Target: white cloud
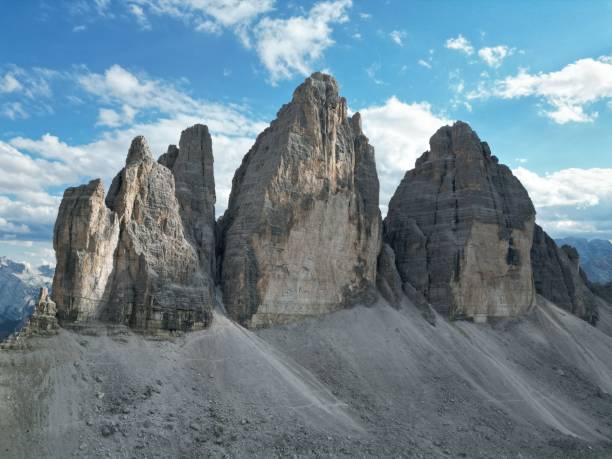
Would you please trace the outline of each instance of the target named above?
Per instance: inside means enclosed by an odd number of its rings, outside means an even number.
[[[99,109],[99,113],[98,118],[97,125],[112,127],[116,127],[127,124],[131,123],[134,119],[136,112],[133,108],[128,105],[124,105],[121,112],[118,112],[112,109],[104,108]]]
[[[13,74],[6,72],[0,82],[0,93],[10,93],[19,91],[23,89],[22,84],[17,80]]]
[[[12,120],[28,118],[29,115],[20,102],[13,102],[2,105],[0,112],[2,115]]]
[[[139,134],[147,137],[153,153],[157,156],[166,151],[168,144],[177,144],[182,130],[196,123],[207,124],[211,132],[215,157],[215,173],[217,185],[217,212],[222,212],[226,207],[234,172],[259,133],[266,127],[267,123],[254,119],[245,108],[237,105],[214,103],[193,98],[167,81],[136,75],[118,66],[112,66],[103,74],[82,73],[76,78],[95,101],[91,103],[103,103],[106,107],[100,109],[98,125],[108,128],[90,143],[71,144],[49,133],[37,138],[15,137],[8,143],[0,141],[0,163],[8,173],[0,175],[0,218],[4,219],[0,228],[0,235],[15,234],[27,228],[36,236],[48,238],[55,219],[63,188],[84,183],[94,177],[102,178],[107,187],[123,165],[132,138]],[[146,122],[135,122],[136,109],[146,109],[149,115]]]
[[[76,32],[80,32],[86,30],[87,27],[84,25],[76,25],[78,26],[74,26],[72,30],[76,33]]]
[[[499,68],[503,62],[505,58],[509,56],[513,53],[512,49],[504,45],[497,45],[499,46],[481,48],[478,52],[479,57],[489,66],[495,68]]]
[[[511,76],[497,82],[491,93],[502,98],[509,99],[533,96],[541,98],[549,104],[551,108],[543,112],[556,123],[563,124],[570,122],[591,122],[599,115],[594,111],[585,111],[589,105],[601,100],[612,99],[612,63],[604,57],[597,59],[587,58],[576,61],[555,72],[532,74],[523,69],[515,76]]]
[[[372,81],[373,82],[378,85],[385,85],[386,83],[382,80],[377,77],[377,74],[381,68],[381,64],[378,62],[373,62],[372,64],[365,69],[366,73],[368,76]]]
[[[470,42],[464,37],[460,34],[455,38],[450,38],[446,40],[445,46],[446,48],[456,50],[464,53],[468,55],[473,55],[474,49]]]
[[[215,26],[209,26],[217,30],[221,27],[239,27],[250,23],[259,16],[273,9],[275,1],[271,0],[132,0],[132,5],[138,6],[144,15],[144,7],[154,14],[171,16],[192,24],[198,29],[206,31],[206,27],[202,28],[202,24],[209,23]]]
[[[524,185],[530,192],[535,205],[540,207],[559,206],[591,207],[600,204],[602,199],[612,198],[612,169],[586,169],[570,168],[541,176],[520,166],[514,172]]]
[[[405,46],[403,41],[406,37],[406,33],[407,32],[403,31],[393,30],[389,35],[392,41],[401,47]]]
[[[418,62],[418,64],[428,69],[431,69],[432,67],[431,63],[422,59],[421,58]]]
[[[10,70],[11,80],[18,80],[17,85],[13,87],[28,98],[33,99],[44,97],[46,98],[51,97],[52,93],[49,81],[53,79],[59,77],[59,73],[49,69],[35,67],[28,71],[20,67],[13,65],[9,65]]]
[[[406,171],[414,167],[416,159],[429,148],[429,138],[442,126],[452,122],[448,119],[435,115],[429,103],[405,103],[394,97],[390,97],[383,105],[366,107],[360,110],[362,116],[364,133],[369,137],[371,143],[376,149],[377,168],[381,185],[380,206],[384,213],[392,195],[395,191]]]
[[[22,225],[17,225],[4,219],[5,218],[0,217],[0,232],[20,233],[28,233],[29,229],[26,225],[20,224]]]
[[[142,7],[136,4],[131,4],[127,6],[129,11],[136,19],[136,20],[142,29],[147,30],[151,30],[151,25]]]
[[[352,5],[352,0],[338,0],[331,2],[321,2],[314,5],[306,16],[295,16],[288,19],[279,19],[263,18],[257,25],[255,29],[255,47],[260,59],[270,74],[270,83],[275,84],[282,79],[288,79],[297,74],[306,75],[312,73],[312,65],[322,57],[324,51],[333,44],[331,24],[342,23],[348,20],[347,11]]]
[[[104,103],[117,103],[123,106],[127,105],[133,109],[154,109],[165,113],[193,111],[201,104],[170,83],[150,78],[145,75],[138,76],[118,65],[113,65],[102,74],[94,73],[84,73],[77,77],[78,82],[84,90],[98,97]]]
[[[528,191],[538,212],[538,222],[549,232],[556,237],[572,234],[580,233],[587,237],[603,237],[610,238],[612,234],[612,169],[600,168],[587,169],[573,168],[565,169],[548,174],[540,175],[523,167],[518,167],[513,171]]]
[[[319,1],[307,12],[287,18],[279,18],[271,15],[275,9],[276,0],[130,0],[126,5],[126,9],[139,23],[143,29],[152,29],[150,19],[153,15],[171,17],[198,31],[213,34],[219,34],[226,30],[232,31],[246,48],[253,48],[269,74],[269,82],[274,85],[281,80],[290,78],[296,75],[306,75],[312,72],[312,66],[322,57],[325,50],[334,43],[332,36],[332,25],[348,21],[347,11],[352,5],[352,0],[337,0]],[[405,33],[401,31],[393,31],[392,40],[401,45]]]

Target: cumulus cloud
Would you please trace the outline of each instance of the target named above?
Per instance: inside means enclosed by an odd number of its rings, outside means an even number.
[[[612,99],[612,63],[609,58],[603,57],[598,59],[587,58],[576,61],[555,72],[531,74],[523,68],[516,76],[510,76],[497,82],[493,90],[485,95],[493,95],[506,99],[510,99],[526,97],[535,97],[543,99],[551,108],[544,111],[545,115],[558,124],[564,124],[570,122],[592,122],[598,115],[597,111],[588,111],[590,105],[599,101]]]
[[[178,143],[181,131],[187,127],[197,123],[207,124],[211,132],[215,157],[215,173],[217,185],[217,213],[223,212],[227,204],[234,172],[257,135],[268,124],[254,118],[245,107],[229,104],[223,104],[197,99],[182,91],[170,82],[132,73],[118,66],[113,66],[102,73],[81,72],[76,78],[80,88],[92,98],[92,102],[106,105],[99,112],[98,124],[105,129],[91,142],[74,144],[48,132],[39,138],[15,137],[8,142],[0,141],[0,163],[9,174],[0,174],[0,235],[0,239],[10,236],[14,239],[23,237],[49,239],[63,189],[100,176],[108,187],[112,178],[122,167],[132,138],[138,135],[146,136],[155,157],[166,151],[168,145]],[[146,109],[149,116],[143,121],[136,120],[135,115],[139,109]]]
[[[335,43],[332,37],[332,25],[348,21],[347,11],[352,5],[352,0],[334,0],[320,1],[314,4],[309,11],[286,18],[276,16],[276,0],[131,0],[124,5],[129,14],[134,17],[143,29],[152,29],[150,17],[161,16],[177,19],[187,26],[204,33],[219,34],[226,30],[233,31],[245,48],[254,50],[268,73],[270,83],[274,85],[281,80],[310,73],[314,63],[322,57],[326,49]],[[392,40],[401,46],[405,35],[404,31],[392,31],[391,36]]]
[[[385,213],[390,199],[406,171],[413,168],[416,160],[421,154],[429,149],[429,138],[442,126],[452,122],[433,113],[432,107],[426,102],[416,103],[406,103],[395,97],[390,97],[384,104],[367,107],[360,110],[362,116],[364,133],[369,137],[371,143],[376,149],[377,168],[381,185],[381,210]]]
[[[543,175],[538,174],[523,167],[518,167],[513,171],[528,191],[538,212],[538,222],[549,232],[556,237],[579,233],[587,237],[595,237],[612,238],[612,169],[602,168],[585,169],[575,168],[570,168]]]
[[[446,40],[445,47],[449,49],[456,50],[464,53],[467,55],[473,55],[474,49],[470,42],[460,34],[455,38],[450,38]]]
[[[493,68],[499,68],[503,62],[506,57],[510,56],[513,52],[513,50],[507,46],[503,45],[497,45],[499,46],[481,48],[478,52],[479,57],[489,66]]]
[[[337,0],[330,2],[321,2],[314,5],[307,15],[291,17],[287,19],[274,19],[267,17],[262,19],[255,28],[255,48],[260,59],[270,75],[270,82],[274,84],[283,79],[288,79],[297,74],[304,75],[311,73],[313,64],[322,57],[325,50],[334,43],[332,36],[332,24],[341,23],[348,21],[347,11],[352,5],[352,0]]]

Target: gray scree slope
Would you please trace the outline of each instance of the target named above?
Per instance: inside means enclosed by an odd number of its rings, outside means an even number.
[[[241,323],[253,327],[286,322],[339,309],[357,301],[371,301],[376,277],[376,260],[380,245],[380,213],[378,207],[379,186],[374,158],[374,151],[363,134],[359,115],[348,118],[345,98],[339,97],[337,83],[332,77],[316,72],[295,90],[292,101],[281,108],[276,119],[260,135],[235,174],[228,209],[220,221],[221,278],[225,305],[230,316]]]
[[[514,316],[524,311],[533,303],[535,295],[533,284],[530,256],[534,227],[535,211],[525,189],[506,166],[500,164],[485,142],[481,142],[475,132],[465,123],[459,121],[452,126],[441,127],[430,140],[430,149],[417,160],[416,167],[407,173],[391,200],[384,226],[384,239],[394,250],[399,274],[406,287],[413,286],[439,311],[455,318],[460,317]]]

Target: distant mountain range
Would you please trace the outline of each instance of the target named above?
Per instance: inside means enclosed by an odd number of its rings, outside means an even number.
[[[15,262],[5,257],[0,257],[0,340],[10,334],[26,320],[32,312],[38,291],[42,287],[50,287],[54,270],[49,266],[42,266],[35,268],[29,265]]]
[[[612,242],[601,239],[595,239],[589,240],[584,238],[572,237],[561,238],[556,240],[559,246],[566,244],[576,248],[580,256],[581,265],[588,278],[591,282],[603,284],[612,281]]]

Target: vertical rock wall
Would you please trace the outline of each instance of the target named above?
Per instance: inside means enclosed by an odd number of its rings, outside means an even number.
[[[430,150],[418,159],[415,168],[407,173],[391,200],[385,223],[384,241],[392,247],[395,253],[397,267],[403,282],[412,285],[439,311],[453,317],[473,317],[481,320],[489,316],[513,316],[525,310],[533,303],[535,294],[533,286],[530,253],[534,229],[535,211],[526,191],[506,166],[499,164],[486,143],[482,142],[467,124],[459,122],[442,128],[430,139]]]
[[[339,309],[355,301],[365,301],[372,295],[376,274],[376,260],[380,245],[380,214],[378,208],[378,179],[376,173],[373,149],[362,132],[359,115],[348,118],[345,100],[338,95],[338,85],[331,76],[315,73],[296,89],[291,102],[282,107],[274,121],[258,138],[234,176],[228,210],[220,221],[221,235],[221,276],[225,305],[231,317],[251,327],[286,322]]]

